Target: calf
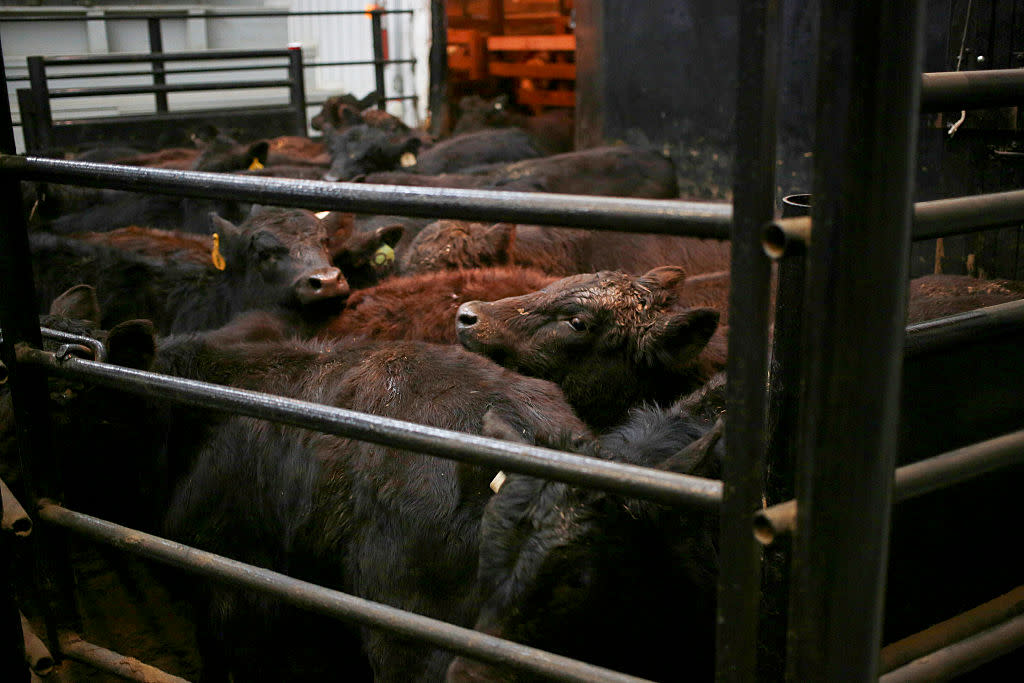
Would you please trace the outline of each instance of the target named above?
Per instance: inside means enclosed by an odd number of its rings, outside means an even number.
[[[534,292],[550,283],[554,278],[538,271],[514,267],[506,267],[432,273],[416,276],[391,278],[373,287],[355,291],[350,295],[342,312],[317,331],[320,336],[327,338],[364,335],[375,339],[398,340],[414,340],[453,344],[457,342],[453,320],[460,305],[470,300],[492,300]]]
[[[341,271],[332,264],[326,245],[328,236],[324,222],[306,210],[260,208],[238,227],[215,215],[208,218],[219,237],[219,251],[223,258],[224,271],[194,263],[172,261],[39,232],[32,236],[33,265],[38,286],[44,297],[67,287],[68,283],[86,282],[98,288],[108,324],[131,318],[150,317],[162,333],[202,329],[220,326],[239,312],[256,308],[280,307],[298,312],[305,317],[335,314],[349,290]]]
[[[477,166],[496,163],[510,162],[540,157],[545,153],[527,132],[517,128],[483,130],[455,136],[439,142],[417,156],[416,163],[410,168],[411,172],[426,174],[452,173]]]
[[[639,277],[610,271],[567,277],[533,293],[492,302],[471,301],[459,307],[455,321],[458,340],[466,348],[485,355],[511,369],[558,383],[581,418],[591,426],[600,429],[620,423],[631,406],[643,401],[668,401],[699,386],[725,364],[725,331],[714,338],[721,314],[716,309],[690,306],[683,295],[685,270],[669,266],[654,269]]]
[[[558,276],[612,269],[638,274],[661,265],[678,265],[693,274],[727,270],[730,264],[730,243],[716,240],[664,235],[618,233],[525,225],[476,223],[453,220],[440,220],[424,228],[408,245],[400,258],[400,271],[406,273],[512,264],[535,268]]]
[[[477,618],[475,584],[478,527],[496,469],[428,457],[396,449],[240,417],[218,418],[205,415],[203,427],[180,422],[159,427],[176,438],[167,449],[167,462],[194,463],[175,493],[166,521],[167,534],[178,540],[384,603],[469,626]],[[587,433],[554,384],[517,375],[458,347],[361,339],[333,340],[328,344],[298,341],[241,343],[231,329],[171,338],[158,345],[154,368],[158,371],[477,434],[490,410],[518,432],[543,442],[566,430],[579,436]],[[353,628],[325,625],[266,599],[255,600],[221,584],[211,584],[205,593],[201,639],[205,647],[205,679],[292,680],[302,679],[310,662],[330,672],[362,673]],[[451,656],[434,648],[370,629],[358,629],[362,649],[380,680],[440,680]],[[303,657],[302,644],[318,646],[329,641],[331,657]],[[108,346],[124,357],[118,336],[112,331]]]
[[[677,680],[682,666],[694,681],[713,678],[717,559],[718,514],[716,509],[670,508],[645,501],[511,473],[486,508],[481,522],[478,578],[482,602],[475,628],[480,631],[653,680]],[[721,425],[712,428],[675,408],[665,411],[649,408],[633,413],[628,423],[603,437],[599,444],[584,444],[585,454],[684,474],[717,478],[724,449],[719,439]],[[517,672],[458,657],[448,669],[449,682],[533,680]],[[514,441],[524,441],[510,429],[498,428],[497,432]]]
[[[518,127],[528,132],[541,146],[547,154],[556,154],[570,151],[573,146],[574,129],[572,111],[560,108],[551,109],[536,115],[531,115],[518,111],[511,107],[507,96],[502,95],[487,101],[476,94],[460,98],[457,104],[459,116],[452,132],[455,136],[488,128]]]
[[[360,99],[348,93],[329,97],[323,104],[320,112],[311,119],[310,125],[314,130],[324,131],[328,126],[340,131],[344,124],[353,114],[357,115],[364,110],[376,103],[380,95],[375,90]]]

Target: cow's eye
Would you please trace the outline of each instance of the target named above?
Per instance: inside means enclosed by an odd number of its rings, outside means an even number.
[[[586,331],[587,327],[586,323],[578,317],[575,317],[568,320],[568,324],[572,327],[573,330],[580,332]]]

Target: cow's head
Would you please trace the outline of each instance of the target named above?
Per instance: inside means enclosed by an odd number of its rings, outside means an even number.
[[[418,233],[401,256],[400,273],[408,274],[464,268],[487,267],[509,264],[512,260],[511,252],[516,238],[516,225],[507,223],[490,224],[444,219],[430,224]]]
[[[334,264],[339,267],[352,289],[360,289],[373,286],[395,271],[396,259],[395,248],[405,232],[405,226],[398,223],[381,225],[369,230],[359,230],[352,219],[352,215],[329,212],[324,219],[327,223],[338,223],[338,228],[332,231],[328,246]]]
[[[719,312],[708,308],[690,308],[678,295],[685,276],[683,269],[666,265],[638,277],[611,271],[572,276],[557,281],[537,292],[490,302],[470,301],[459,307],[455,321],[458,340],[465,348],[487,356],[510,369],[558,383],[581,418],[593,427],[604,428],[622,421],[628,408],[644,400],[666,400],[690,391],[713,370],[699,357],[717,328]]]
[[[712,671],[717,560],[717,515],[714,509],[672,508],[615,494],[510,473],[486,508],[481,524],[478,578],[482,605],[474,628],[479,631],[654,680],[677,679],[681,661],[697,681],[710,677]],[[708,478],[717,478],[721,454],[720,425],[709,431],[705,423],[683,415],[653,409],[640,412],[627,425],[603,438],[599,447],[585,443],[584,454]],[[459,657],[449,666],[448,681],[525,681],[533,677]],[[485,436],[503,436],[485,429]]]
[[[213,172],[226,172],[241,171],[263,167],[267,162],[269,151],[269,142],[265,140],[243,144],[228,136],[211,129],[196,135],[196,143],[202,151],[192,164],[191,170]]]
[[[328,152],[331,159],[331,167],[323,178],[328,181],[346,181],[373,172],[391,170],[400,166],[405,155],[415,156],[423,141],[403,124],[400,128],[391,123],[386,125],[375,120],[373,124],[365,122],[350,126],[340,132],[326,127],[325,132]]]
[[[338,306],[348,294],[349,286],[342,273],[332,262],[328,247],[329,236],[325,224],[311,211],[270,207],[255,207],[249,217],[239,226],[211,213],[212,231],[218,234],[225,273],[232,285],[233,295],[241,297],[254,305],[283,305],[293,307]]]

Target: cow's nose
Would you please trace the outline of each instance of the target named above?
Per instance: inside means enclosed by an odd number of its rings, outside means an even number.
[[[295,285],[295,290],[300,302],[307,303],[347,295],[349,291],[349,286],[338,267],[326,267],[308,273],[299,278]]]
[[[456,322],[457,328],[471,327],[477,323],[479,319],[478,315],[475,309],[476,302],[465,302],[457,309]]]

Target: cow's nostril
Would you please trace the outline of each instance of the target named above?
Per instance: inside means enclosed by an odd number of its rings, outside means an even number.
[[[317,277],[310,277],[307,282],[313,291],[317,291],[321,288],[323,284],[321,279]]]
[[[460,312],[457,317],[458,323],[462,325],[467,326],[475,325],[478,321],[478,316],[472,313],[468,312]]]

